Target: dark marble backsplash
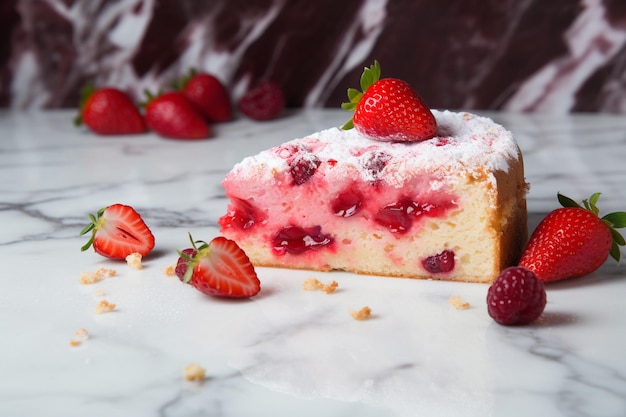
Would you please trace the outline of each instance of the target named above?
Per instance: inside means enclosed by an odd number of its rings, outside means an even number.
[[[401,78],[411,83],[432,108],[498,110],[563,113],[576,111],[626,113],[626,0],[215,0],[203,1],[181,0],[1,0],[0,5],[0,107],[27,108],[77,107],[80,87],[89,82],[120,87],[141,101],[145,89],[155,91],[186,73],[192,67],[216,74],[229,88],[235,100],[260,79],[273,79],[285,89],[289,106],[339,107],[348,87],[356,87],[363,67],[379,59],[385,76]]]

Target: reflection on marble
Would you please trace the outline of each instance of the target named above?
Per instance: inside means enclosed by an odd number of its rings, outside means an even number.
[[[313,2],[300,0],[226,1],[201,2],[191,1],[122,0],[118,1],[7,0],[0,7],[0,106],[19,108],[76,107],[80,87],[90,81],[100,85],[113,85],[127,90],[140,101],[146,88],[156,92],[194,67],[217,74],[237,99],[252,84],[269,77],[284,87],[290,107],[338,107],[345,98],[346,88],[355,86],[363,67],[378,59],[383,64],[383,75],[401,78],[412,84],[431,107],[564,113],[571,111],[626,113],[626,11],[621,0],[530,0],[518,2],[486,1],[478,8],[474,2],[425,0],[320,0]]]
[[[626,342],[623,295],[626,290],[626,269],[609,262],[590,277],[549,285],[547,310],[541,320],[532,326],[507,328],[497,325],[486,314],[484,285],[368,277],[344,273],[324,273],[258,268],[263,291],[251,300],[227,301],[207,297],[164,274],[163,269],[176,260],[175,249],[187,246],[187,231],[204,240],[217,235],[217,220],[227,206],[220,180],[241,158],[283,141],[344,122],[344,112],[332,110],[295,111],[274,122],[256,123],[243,119],[217,126],[214,139],[192,142],[166,140],[151,134],[129,137],[98,137],[70,125],[74,112],[0,112],[0,257],[3,261],[0,322],[3,341],[0,351],[0,415],[15,416],[139,416],[345,416],[589,416],[616,417],[626,415]],[[579,199],[602,190],[601,209],[625,210],[626,119],[608,115],[560,116],[489,113],[514,132],[525,156],[532,226],[555,205],[557,190]],[[78,250],[85,240],[77,236],[89,213],[116,201],[134,205],[152,228],[157,241],[154,253],[145,259],[143,271]],[[81,271],[95,271],[100,265],[117,270],[119,275],[89,286],[77,283]],[[340,283],[336,293],[304,292],[300,285],[311,276]],[[206,368],[208,378],[202,383],[185,382],[182,367],[194,362]],[[348,313],[367,305],[372,308],[372,320],[354,321]],[[98,315],[92,309],[102,298],[118,305],[114,312]],[[68,344],[78,328],[86,328],[91,337],[75,348]],[[468,310],[455,310],[447,299],[456,294],[472,305]]]

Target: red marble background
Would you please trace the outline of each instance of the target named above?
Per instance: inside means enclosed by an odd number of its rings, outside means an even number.
[[[0,107],[25,108],[76,107],[79,88],[87,82],[124,88],[140,101],[146,88],[154,91],[181,76],[193,67],[216,74],[229,88],[235,99],[259,79],[272,79],[284,87],[290,107],[317,106],[338,107],[344,99],[346,88],[356,86],[363,67],[378,59],[383,67],[383,76],[402,78],[411,83],[431,107],[455,109],[491,109],[564,113],[578,111],[626,113],[626,0],[221,0],[205,1],[179,0],[1,0],[0,5]]]

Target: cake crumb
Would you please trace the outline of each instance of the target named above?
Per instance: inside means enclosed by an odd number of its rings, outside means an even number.
[[[186,366],[183,370],[184,379],[188,381],[203,381],[205,378],[205,369],[201,367],[195,363]]]
[[[333,281],[329,284],[324,284],[314,277],[311,277],[303,282],[302,287],[304,291],[309,291],[320,290],[328,294],[334,292],[338,286],[338,283],[335,281]]]
[[[166,276],[171,277],[175,276],[176,274],[175,272],[176,264],[171,264],[167,266],[163,271]]]
[[[106,292],[102,289],[98,289],[95,294],[98,297],[102,297],[106,296]]]
[[[82,328],[79,328],[75,333],[75,337],[71,339],[69,343],[71,347],[75,347],[81,345],[82,343],[83,342],[89,338],[89,335],[86,329]]]
[[[143,268],[142,259],[142,255],[139,253],[135,252],[130,254],[125,258],[125,259],[128,265],[133,269],[137,270],[141,270]]]
[[[449,304],[452,305],[455,309],[459,310],[466,309],[470,308],[470,303],[462,300],[460,296],[458,295],[453,295],[455,296],[451,296],[448,300]]]
[[[96,314],[100,314],[109,312],[113,311],[116,307],[116,304],[110,303],[106,300],[101,300],[96,306],[94,310]]]
[[[371,309],[367,306],[366,306],[357,311],[350,311],[350,315],[356,320],[366,320],[371,318]]]
[[[104,279],[109,277],[113,277],[117,275],[116,271],[112,269],[107,269],[101,266],[95,272],[85,271],[81,272],[79,280],[80,284],[87,285],[96,283]]]

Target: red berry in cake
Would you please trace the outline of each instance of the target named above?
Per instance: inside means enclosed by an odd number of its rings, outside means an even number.
[[[222,122],[231,121],[233,114],[232,103],[228,92],[222,82],[212,74],[204,73],[197,73],[192,69],[189,75],[182,80],[181,92],[209,122]]]
[[[431,273],[436,274],[441,273],[445,273],[449,272],[453,270],[455,265],[455,253],[451,250],[445,250],[440,253],[433,255],[429,256],[422,260],[422,265],[424,269]]]
[[[359,159],[362,168],[366,174],[368,179],[372,182],[376,182],[378,181],[383,170],[391,158],[391,156],[383,151],[377,150],[364,153]]]
[[[321,162],[317,156],[308,152],[303,152],[296,155],[291,161],[289,165],[289,170],[293,180],[294,184],[299,185],[306,183],[318,168]]]
[[[358,192],[350,190],[346,190],[340,194],[333,200],[331,205],[331,209],[334,214],[339,217],[350,217],[356,214],[360,208],[362,204],[362,197]]]
[[[220,236],[215,238],[208,243],[201,241],[192,242],[196,251],[192,258],[180,252],[181,258],[186,259],[186,268],[183,278],[183,282],[188,283],[201,292],[210,295],[231,298],[246,298],[256,295],[260,290],[260,283],[253,265],[244,251],[233,241]],[[197,243],[201,243],[199,247],[195,247]]]
[[[124,259],[132,253],[138,253],[145,257],[154,248],[155,242],[154,236],[139,214],[130,206],[119,204],[113,204],[98,211],[96,215],[90,214],[91,222],[80,232],[81,236],[91,232],[91,239],[80,249],[84,251],[93,245],[95,252],[103,256],[114,259]]]
[[[546,303],[546,293],[542,281],[531,271],[523,267],[509,267],[502,272],[488,290],[487,298],[488,314],[498,323],[504,325],[525,325],[535,320],[543,313]]]
[[[287,253],[294,255],[299,255],[310,250],[315,250],[332,244],[334,240],[332,236],[321,233],[321,226],[315,226],[303,228],[298,226],[287,226],[278,232],[273,239],[273,246],[276,253],[281,255]]]
[[[403,234],[409,231],[416,216],[416,212],[418,208],[415,202],[407,199],[384,206],[378,211],[374,219],[377,223],[385,227],[393,233]]]
[[[105,135],[134,134],[146,132],[146,124],[136,105],[132,101],[126,93],[114,88],[105,88],[95,89],[92,85],[88,85],[81,90],[81,98],[79,114],[74,120],[74,124],[78,126],[84,123],[89,129],[98,134]]]
[[[198,112],[194,106],[181,92],[175,91],[171,91],[155,97],[148,93],[148,102],[145,107],[146,121],[149,127],[155,132],[163,137],[179,139],[200,139],[210,137],[210,128],[202,115]]]
[[[256,121],[264,121],[277,118],[282,112],[285,107],[286,99],[283,90],[279,85],[272,81],[264,81],[246,93],[238,102],[238,107],[242,114]]]
[[[437,130],[437,124],[433,114],[423,101],[407,82],[393,78],[380,79],[381,71],[379,63],[376,61],[370,68],[365,68],[361,78],[361,86],[362,92],[352,88],[348,89],[349,102],[342,105],[345,110],[354,110],[353,118],[341,128],[346,129],[355,128],[359,133],[372,139],[384,141],[419,141],[432,138]]]
[[[564,206],[551,212],[542,220],[533,233],[530,238],[520,260],[519,265],[531,269],[543,282],[548,282],[582,276],[591,273],[600,267],[607,259],[609,255],[619,262],[621,254],[619,247],[625,245],[624,238],[614,229],[626,227],[626,212],[617,212],[608,214],[600,218],[596,204],[601,193],[594,193],[589,200],[583,200],[583,207],[573,200],[560,194],[557,195],[560,203]]]
[[[223,227],[227,228],[234,227],[241,230],[246,230],[254,226],[258,222],[262,221],[263,217],[259,210],[254,205],[247,201],[236,197],[231,197],[231,204],[227,213],[219,220],[219,224]]]

